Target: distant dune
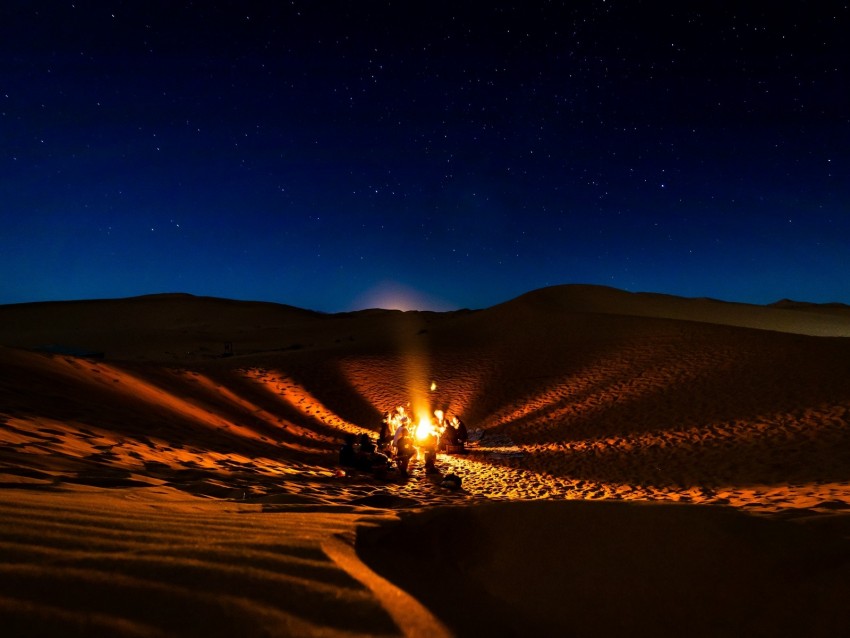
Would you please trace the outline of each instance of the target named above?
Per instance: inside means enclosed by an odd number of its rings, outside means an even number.
[[[582,312],[673,319],[735,326],[807,335],[845,337],[850,336],[850,307],[840,304],[816,304],[795,302],[784,300],[768,306],[728,302],[705,298],[694,299],[651,293],[631,293],[608,287],[577,285],[565,285],[537,290],[526,294],[507,304],[526,303],[538,309],[554,312]]]
[[[850,307],[787,301],[761,306],[571,285],[538,290],[486,309],[436,313],[380,310],[324,314],[282,305],[177,295],[0,306],[0,623],[10,635],[276,635],[565,635],[597,636],[846,635],[850,627],[844,608],[850,587],[850,342]],[[345,434],[376,434],[385,412],[411,404],[461,417],[473,434],[467,454],[439,456],[439,475],[427,475],[417,459],[410,480],[339,471],[336,451]],[[450,471],[463,479],[460,491],[440,486]]]
[[[71,345],[95,351],[110,350],[115,358],[149,357],[160,347],[177,357],[184,356],[196,344],[208,355],[221,354],[225,342],[239,344],[245,352],[271,347],[297,347],[324,342],[325,332],[355,330],[362,334],[379,332],[401,314],[418,315],[430,322],[443,322],[459,315],[473,313],[483,325],[492,317],[538,313],[551,315],[598,314],[680,320],[824,337],[850,337],[850,307],[840,304],[812,304],[783,300],[767,307],[701,298],[693,299],[650,293],[631,293],[601,286],[565,285],[537,290],[485,310],[437,313],[378,309],[328,315],[275,303],[238,301],[181,294],[164,294],[122,299],[31,303],[0,306],[0,343],[12,347],[36,348],[52,345]]]

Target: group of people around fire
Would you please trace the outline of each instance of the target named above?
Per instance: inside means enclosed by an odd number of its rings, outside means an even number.
[[[386,413],[376,442],[367,433],[361,434],[359,438],[352,434],[347,435],[339,456],[341,466],[374,473],[378,477],[384,477],[394,461],[402,479],[408,476],[409,463],[418,451],[424,462],[426,474],[437,474],[436,461],[438,452],[463,453],[469,436],[466,426],[458,417],[446,418],[442,411],[435,411],[436,426],[430,420],[424,425],[414,423],[411,412],[402,407]]]

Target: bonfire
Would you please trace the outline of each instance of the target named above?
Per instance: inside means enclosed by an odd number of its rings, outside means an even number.
[[[387,441],[391,441],[400,427],[405,426],[413,436],[418,459],[422,457],[425,450],[435,438],[439,443],[439,450],[446,452],[457,452],[463,449],[462,441],[464,437],[459,440],[458,430],[461,422],[457,417],[448,418],[443,410],[436,409],[432,412],[426,409],[416,411],[412,410],[409,403],[407,407],[399,406],[386,414],[384,421],[387,425]],[[381,441],[382,446],[387,443]]]

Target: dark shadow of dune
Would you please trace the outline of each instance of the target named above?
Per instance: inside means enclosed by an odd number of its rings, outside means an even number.
[[[842,597],[850,593],[850,547],[845,539],[782,521],[754,518],[730,509],[716,507],[537,501],[439,509],[405,517],[397,524],[361,530],[357,540],[358,555],[373,569],[412,594],[460,636],[708,636],[735,635],[766,636],[834,636],[850,631]]]

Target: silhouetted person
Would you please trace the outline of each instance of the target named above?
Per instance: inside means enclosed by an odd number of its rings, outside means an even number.
[[[368,434],[364,433],[360,436],[359,442],[360,448],[360,453],[367,454],[371,454],[375,452],[375,445],[371,438]]]
[[[461,419],[456,418],[457,437],[461,445],[465,444],[468,440],[468,431],[466,426]]]
[[[378,438],[378,446],[381,451],[383,451],[390,447],[392,440],[390,433],[390,430],[388,422],[389,417],[386,418],[382,422]]]
[[[355,441],[355,437],[351,434],[347,434],[345,437],[344,442],[339,451],[339,464],[343,467],[355,467],[357,461],[356,456],[357,456],[354,445]]]
[[[441,447],[447,450],[451,447],[459,445],[458,432],[456,427],[451,423],[447,422],[441,437],[440,442]]]
[[[437,453],[438,438],[436,433],[430,433],[425,439],[420,447],[424,455],[425,463],[425,468],[426,474],[430,474],[439,473],[435,465]]]
[[[358,461],[358,466],[365,471],[369,471],[379,478],[384,478],[389,464],[389,458],[378,450],[374,442],[368,434],[365,433],[360,436],[359,451],[357,455]]]
[[[407,426],[403,424],[396,432],[394,439],[394,444],[396,451],[396,460],[399,471],[402,477],[407,477],[408,473],[408,466],[410,459],[414,453],[414,449],[412,437],[409,432]]]

